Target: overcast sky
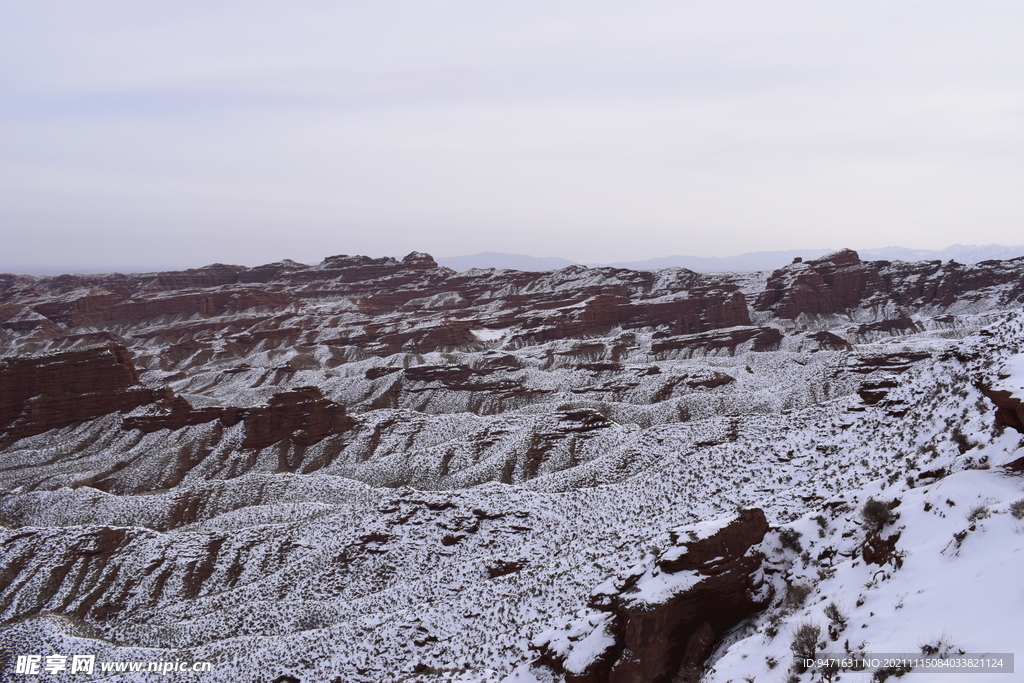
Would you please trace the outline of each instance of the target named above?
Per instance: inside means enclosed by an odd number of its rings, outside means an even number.
[[[889,246],[936,249],[952,244],[1021,243],[1024,227],[1024,5],[1018,1],[879,1],[551,2],[389,2],[0,1],[0,270],[21,272],[192,267],[217,261],[253,265],[288,258],[313,264],[329,254],[402,255],[416,249],[444,257],[493,250],[605,263],[677,254],[720,256],[769,249]]]

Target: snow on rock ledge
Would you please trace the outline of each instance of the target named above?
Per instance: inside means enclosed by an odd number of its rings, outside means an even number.
[[[996,417],[996,426],[1010,427],[1024,434],[1024,353],[1012,357],[1007,360],[999,376],[1000,381],[988,387],[982,387],[983,394],[997,406]],[[1024,457],[1020,457],[1005,465],[1009,469],[1013,471],[1024,471]]]
[[[593,611],[582,618],[536,636],[530,647],[539,653],[531,674],[541,680],[559,677],[567,683],[643,683],[664,680],[696,681],[717,640],[728,630],[766,605],[769,596],[757,576],[763,557],[757,547],[769,529],[763,510],[750,508],[728,523],[712,523],[683,539],[673,532],[672,538],[677,545],[656,557],[652,556],[597,588],[589,601]],[[519,680],[528,672],[522,671],[509,680]]]

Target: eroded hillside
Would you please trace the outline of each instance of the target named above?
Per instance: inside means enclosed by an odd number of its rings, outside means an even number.
[[[1000,386],[1002,366],[1019,352],[1024,260],[975,264],[865,262],[846,251],[769,273],[703,275],[680,269],[646,272],[576,266],[548,273],[491,270],[456,273],[415,252],[402,260],[337,256],[311,267],[287,261],[254,268],[219,265],[177,273],[39,278],[0,275],[0,458],[0,520],[5,525],[0,602],[5,650],[95,653],[109,659],[212,661],[215,668],[195,681],[273,680],[287,674],[303,681],[500,680],[509,674],[594,681],[652,681],[724,671],[737,623],[753,630],[775,617],[776,628],[799,610],[781,603],[790,583],[808,583],[794,558],[772,556],[780,533],[830,509],[827,531],[842,536],[841,500],[853,525],[856,505],[868,496],[939,485],[954,474],[1000,478],[1019,445],[1019,394]],[[598,666],[574,659],[553,629],[565,619],[608,625],[591,593],[620,574],[638,580],[680,546],[684,528],[733,517],[737,510],[759,510],[766,527],[748,544],[774,563],[773,581],[751,578],[767,564],[742,568],[715,600],[736,614],[701,631],[662,624],[666,644],[701,633],[691,655],[664,655],[660,670],[614,669],[628,648],[627,622],[606,630],[613,652]],[[694,572],[710,557],[679,565]]]

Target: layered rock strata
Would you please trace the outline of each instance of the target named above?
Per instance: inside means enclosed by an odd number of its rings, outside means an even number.
[[[539,653],[535,666],[548,670],[568,683],[658,683],[699,681],[704,664],[719,639],[730,629],[767,605],[771,596],[757,576],[764,556],[755,548],[764,538],[769,526],[761,509],[743,510],[737,518],[716,528],[712,526],[705,537],[673,538],[678,545],[600,586],[591,597],[590,605],[596,612],[562,629],[549,631],[535,638],[531,646]]]
[[[8,442],[56,429],[118,411],[128,411],[155,400],[155,392],[141,384],[129,351],[121,345],[87,347],[68,352],[0,359],[0,438]]]

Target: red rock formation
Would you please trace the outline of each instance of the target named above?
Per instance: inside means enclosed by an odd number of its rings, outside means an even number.
[[[756,300],[754,308],[758,311],[773,311],[779,318],[794,319],[801,315],[815,316],[835,314],[861,306],[884,303],[888,288],[874,264],[861,262],[857,253],[851,250],[843,250],[817,260],[794,263],[774,271],[767,281],[766,288]]]
[[[757,352],[775,350],[784,336],[778,329],[771,327],[746,327],[721,330],[697,334],[673,337],[655,333],[651,347],[651,354],[661,354],[672,351],[679,351],[684,358],[724,351],[734,355],[739,347],[749,343],[750,350]]]
[[[657,564],[664,572],[672,574],[683,571],[695,571],[697,581],[691,588],[661,604],[651,606],[631,600],[628,591],[612,599],[611,609],[626,620],[622,634],[623,652],[608,674],[609,683],[655,682],[660,680],[697,681],[704,661],[710,653],[715,640],[741,621],[766,605],[750,596],[755,586],[754,574],[763,559],[758,553],[746,554],[750,547],[760,543],[769,527],[761,509],[745,510],[737,519],[709,538],[691,543],[684,543],[686,554],[664,556]]]
[[[671,334],[691,334],[718,328],[751,325],[745,300],[742,292],[713,289],[705,291],[690,291],[683,296],[666,301],[659,300],[651,302],[626,303],[619,306],[618,321],[624,328],[655,327],[666,329]]]
[[[1009,427],[1024,434],[1024,402],[1010,391],[985,387],[981,387],[982,392],[996,407],[995,421],[997,426]]]
[[[127,417],[123,422],[124,429],[136,429],[148,433],[164,429],[177,430],[189,425],[205,424],[217,420],[224,426],[231,426],[241,421],[245,426],[245,437],[242,443],[243,448],[261,449],[285,440],[298,446],[309,446],[328,436],[343,433],[355,425],[356,421],[348,416],[344,406],[325,399],[317,387],[301,387],[293,390],[275,394],[266,405],[249,408],[227,407],[194,408],[184,398],[176,396],[169,390],[162,391],[160,410],[153,414]]]
[[[756,595],[759,585],[755,577],[764,557],[752,547],[761,542],[769,528],[762,510],[753,509],[742,511],[739,517],[706,538],[688,541],[662,554],[653,567],[628,573],[613,591],[596,593],[590,606],[610,616],[588,619],[604,647],[591,655],[586,665],[565,666],[572,647],[556,634],[544,637],[532,646],[539,652],[537,664],[563,676],[567,683],[660,683],[670,681],[696,682],[717,640],[735,625],[767,605],[765,597]],[[658,583],[657,598],[653,603],[646,586]],[[570,641],[577,642],[586,639],[575,632]],[[570,626],[578,632],[580,624]]]
[[[28,332],[41,331],[45,334],[52,335],[57,333],[57,329],[51,320],[33,310],[10,305],[8,306],[0,307],[0,319],[4,320],[2,327],[15,332]]]
[[[140,384],[128,350],[122,346],[108,345],[34,357],[9,359],[0,362],[0,426],[5,440],[10,441],[56,429],[118,411],[127,411],[155,400],[154,392]]]
[[[850,350],[853,346],[840,336],[824,330],[808,335],[808,339],[817,343],[818,350]]]
[[[286,439],[299,446],[308,446],[329,435],[342,433],[354,426],[355,420],[348,416],[344,406],[325,400],[317,387],[301,387],[294,390],[273,395],[268,405],[246,409],[244,417],[246,437],[241,445],[245,448],[262,448]]]
[[[630,329],[655,328],[673,336],[751,325],[746,302],[733,275],[703,275],[679,269],[657,272],[576,266],[546,274],[502,270],[460,274],[438,266],[429,255],[414,253],[402,259],[333,255],[314,267],[287,261],[249,269],[222,265],[177,272],[53,277],[4,276],[0,283],[0,315],[11,332],[34,332],[40,339],[59,337],[63,328],[74,334],[106,327],[124,335],[124,326],[146,326],[130,333],[166,338],[171,344],[188,341],[201,330],[234,335],[251,326],[244,338],[260,342],[265,315],[244,323],[237,313],[257,309],[280,311],[318,305],[312,315],[296,316],[291,333],[280,332],[279,343],[347,346],[361,354],[424,353],[476,344],[471,328],[518,329],[514,343],[529,344],[596,334],[618,326]],[[967,266],[951,263],[863,263],[849,250],[817,260],[792,264],[774,272],[753,308],[784,318],[841,313],[856,308],[878,312],[950,305],[965,298],[989,297],[1006,305],[1024,298],[1024,259]],[[349,321],[330,338],[324,317],[339,300],[355,306],[367,316],[364,324]],[[859,334],[911,332],[916,324],[904,314],[889,321],[865,322]],[[773,340],[758,346],[772,349]]]
[[[925,306],[947,307],[964,298],[973,299],[999,288],[998,300],[1005,304],[1021,301],[1024,296],[1024,279],[1021,274],[1024,263],[1024,257],[1005,261],[985,261],[971,265],[966,265],[953,262],[930,261],[913,263],[901,262],[876,262],[891,298],[899,306],[917,308]]]
[[[878,371],[885,371],[898,374],[908,371],[914,364],[932,357],[928,351],[903,351],[905,352],[872,355],[864,354],[851,357],[848,362],[848,368],[852,373],[867,374]]]
[[[868,405],[874,405],[878,403],[888,396],[889,390],[898,386],[897,380],[889,378],[884,378],[863,382],[857,392],[861,397],[864,403]]]
[[[239,279],[239,273],[246,271],[246,267],[235,265],[228,265],[217,263],[202,268],[158,273],[145,285],[145,289],[153,291],[168,291],[188,289],[217,287],[236,283]]]
[[[903,316],[892,319],[887,319],[871,323],[862,324],[857,329],[857,334],[863,335],[873,332],[883,332],[891,335],[917,332],[923,329],[909,317]]]
[[[125,418],[122,423],[123,429],[137,429],[147,434],[164,429],[177,430],[186,426],[202,424],[218,420],[226,426],[232,426],[245,416],[245,410],[240,408],[210,407],[196,409],[183,397],[175,396],[169,388],[157,393],[160,397],[158,412],[151,414],[130,416]]]

